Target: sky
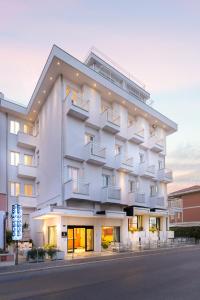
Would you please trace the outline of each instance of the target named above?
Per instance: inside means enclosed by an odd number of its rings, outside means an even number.
[[[178,132],[168,137],[167,142],[167,167],[173,169],[174,175],[174,182],[168,185],[168,192],[196,184],[200,184],[200,37],[199,33],[200,23],[200,1],[192,0],[129,0],[103,0],[99,1],[91,0],[0,0],[0,89],[6,97],[24,104],[28,103],[40,74],[48,56],[53,44],[58,45],[66,51],[81,60],[85,58],[90,48],[94,46],[111,58],[128,71],[144,82],[154,101],[153,107],[176,122],[179,128]]]

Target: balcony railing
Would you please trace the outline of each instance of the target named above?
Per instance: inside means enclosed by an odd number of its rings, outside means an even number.
[[[116,168],[117,169],[120,171],[125,172],[132,172],[133,170],[133,159],[132,157],[128,158],[122,158],[124,157],[120,154],[119,154],[115,156]]]
[[[85,182],[86,181],[79,179],[81,180],[77,180],[69,179],[65,184],[65,200],[73,198],[76,198],[89,200],[90,192],[90,188],[89,190],[90,184]]]
[[[183,206],[182,199],[176,198],[178,199],[174,198],[176,199],[169,199],[168,202],[168,206],[170,215],[174,215],[177,212],[182,212],[183,208]]]
[[[131,141],[135,142],[136,144],[140,144],[144,142],[144,129],[140,127],[139,127],[135,124],[134,124],[129,127],[128,128],[128,140]]]
[[[29,134],[25,133],[21,131],[19,131],[17,135],[17,144],[20,148],[21,147],[29,149],[35,149],[37,145],[37,135]]]
[[[158,196],[154,195],[156,196],[150,196],[150,207],[153,208],[165,208],[165,200],[164,196]]]
[[[109,109],[107,109],[101,113],[101,125],[102,129],[106,130],[114,134],[115,134],[120,131],[120,118],[119,114],[114,111],[113,110],[108,108]]]
[[[89,101],[82,97],[81,96],[73,97],[71,93],[66,97],[67,105],[67,114],[80,119],[82,120],[86,120],[89,116]]]
[[[96,164],[102,165],[105,164],[106,154],[106,148],[98,144],[93,142],[89,142],[84,146],[85,148],[85,157],[86,161]]]
[[[156,174],[155,169],[155,165],[151,165],[149,166],[144,162],[145,163],[140,163],[139,166],[139,172],[140,176],[146,177],[149,178],[155,178]]]
[[[121,188],[119,187],[114,186],[111,186],[107,187],[103,187],[102,190],[102,202],[116,202],[118,203],[121,199]]]
[[[173,180],[173,175],[171,170],[164,168],[159,170],[158,169],[157,175],[157,179],[160,181],[166,182],[166,183],[174,181]]]
[[[132,205],[144,206],[146,201],[145,195],[144,193],[132,192],[131,193],[130,192],[128,196],[129,198],[129,203],[130,207]]]
[[[35,208],[37,207],[37,200],[35,195],[29,195],[31,196],[21,194],[19,196],[18,194],[17,200],[18,204],[22,205],[22,207]]]
[[[34,179],[37,177],[37,170],[36,166],[32,165],[28,165],[20,164],[18,166],[18,176],[21,177],[25,178]]]
[[[161,138],[154,134],[150,137],[149,142],[149,148],[153,151],[157,152],[161,152],[163,151],[165,146],[164,141],[165,140]]]

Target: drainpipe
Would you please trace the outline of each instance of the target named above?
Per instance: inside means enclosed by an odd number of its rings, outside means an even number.
[[[64,127],[64,117],[63,119],[64,103],[65,98],[64,89],[64,85],[63,76],[61,73],[60,77],[61,83],[61,102],[62,100],[61,107],[61,193],[62,205],[64,205],[64,135],[63,131]]]

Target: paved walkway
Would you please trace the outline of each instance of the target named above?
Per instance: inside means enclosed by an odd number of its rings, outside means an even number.
[[[53,261],[47,260],[43,262],[34,263],[22,262],[19,265],[9,266],[0,267],[0,276],[3,275],[13,273],[18,273],[34,271],[38,271],[47,269],[51,269],[69,266],[71,266],[82,263],[82,264],[87,263],[98,261],[112,260],[113,259],[118,258],[122,258],[126,256],[130,257],[133,256],[138,256],[157,252],[159,253],[165,251],[176,251],[177,248],[185,248],[192,247],[199,248],[200,250],[200,245],[185,245],[180,247],[174,248],[168,248],[156,249],[137,251],[132,251],[120,253],[113,252],[109,251],[98,253],[93,252],[81,254],[72,255],[68,255],[68,257],[64,260],[55,260]]]

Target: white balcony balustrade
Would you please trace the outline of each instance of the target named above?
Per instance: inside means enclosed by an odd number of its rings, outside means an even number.
[[[89,142],[84,146],[84,150],[85,160],[89,163],[90,163],[102,166],[103,165],[106,163],[106,148],[98,144],[93,142]]]
[[[119,187],[113,186],[109,186],[107,187],[103,187],[102,190],[102,202],[105,203],[120,203],[121,197],[121,188]]]
[[[137,144],[145,143],[144,142],[144,129],[139,127],[135,124],[134,124],[129,127],[128,128],[128,140],[133,142]]]
[[[77,199],[90,200],[90,185],[83,180],[75,180],[71,179],[64,183],[64,190],[65,200],[73,199]]]
[[[164,196],[158,196],[154,195],[156,196],[151,196],[149,199],[150,204],[150,208],[159,208],[157,209],[161,208],[163,209],[166,208],[165,201],[165,200]]]
[[[173,175],[171,170],[164,168],[163,169],[159,169],[157,172],[157,179],[160,181],[167,183],[169,183],[173,181]]]
[[[32,149],[34,150],[37,146],[37,136],[35,135],[29,134],[19,131],[17,135],[17,146],[22,147],[28,149]]]
[[[122,154],[119,154],[115,156],[115,168],[119,171],[127,173],[132,173],[133,171],[133,160],[132,156],[131,158],[124,158]]]
[[[139,175],[142,177],[148,178],[155,179],[156,176],[155,165],[149,165],[151,166],[147,165],[144,161],[144,163],[140,163],[139,166]]]
[[[101,128],[104,130],[114,134],[118,133],[120,130],[120,118],[119,114],[115,112],[111,109],[106,109],[105,111],[101,113]]]
[[[128,195],[129,205],[130,206],[134,205],[139,206],[146,206],[146,198],[144,193],[132,192],[131,191]]]
[[[71,116],[72,116],[81,120],[86,120],[88,117],[89,119],[89,100],[87,100],[80,96],[74,97],[70,94],[66,97],[67,109],[66,113]]]
[[[152,135],[149,140],[148,143],[150,149],[155,152],[160,153],[158,152],[163,152],[165,148],[164,143],[164,139],[162,139],[155,135]]]
[[[35,195],[29,196],[20,194],[19,196],[18,194],[17,200],[18,204],[22,205],[22,207],[31,208],[36,208],[37,206],[37,199]]]
[[[168,204],[169,214],[172,215],[173,215],[178,212],[182,212],[183,210],[183,204],[182,199],[178,198],[174,198],[176,199],[170,199],[168,200]]]
[[[18,177],[30,179],[35,179],[37,176],[37,170],[36,166],[30,165],[19,164],[18,167],[18,174],[17,172]]]

